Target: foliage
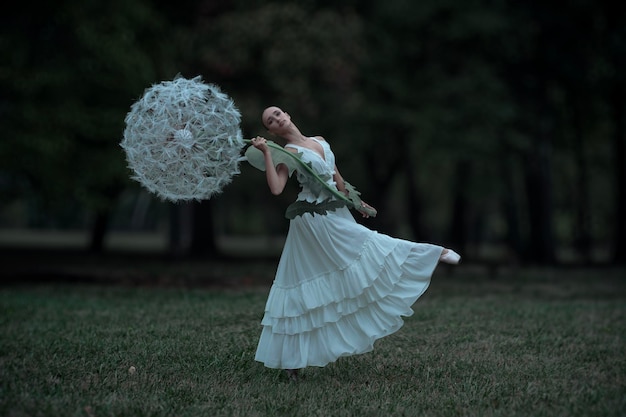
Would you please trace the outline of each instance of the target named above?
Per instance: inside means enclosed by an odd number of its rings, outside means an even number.
[[[0,42],[1,54],[5,56],[0,73],[0,87],[4,93],[0,108],[5,137],[0,143],[0,161],[3,175],[13,179],[22,193],[33,192],[52,208],[76,201],[98,210],[112,206],[113,197],[126,182],[128,174],[118,145],[123,127],[124,116],[133,97],[157,76],[161,65],[157,61],[157,46],[162,40],[163,22],[146,1],[129,2],[119,1],[106,2],[66,0],[60,3],[38,2],[24,4],[16,8],[14,18],[5,25]],[[32,13],[33,6],[38,8],[38,13]]]
[[[314,119],[316,128],[322,129],[332,122],[321,117],[327,114],[344,114],[356,92],[360,61],[365,52],[362,35],[364,22],[354,11],[344,10],[335,7],[319,8],[301,3],[282,3],[269,2],[260,4],[256,7],[242,7],[198,23],[198,63],[210,78],[231,92],[242,110],[244,130],[256,130],[260,123],[260,113],[265,106],[276,103],[286,110],[295,109],[303,116],[304,128],[309,119]]]
[[[333,211],[342,207],[346,207],[346,202],[344,201],[327,198],[320,202],[309,202],[305,200],[298,200],[290,204],[287,208],[285,214],[285,218],[289,219],[293,219],[306,213],[322,215],[326,215],[329,211]]]
[[[128,177],[117,144],[128,105],[147,85],[186,71],[220,85],[240,107],[245,137],[265,133],[258,119],[264,107],[275,103],[291,113],[302,129],[332,142],[341,170],[383,214],[369,224],[388,233],[406,232],[413,239],[447,241],[471,251],[485,244],[505,245],[514,258],[534,262],[554,262],[554,252],[574,251],[574,259],[608,260],[592,252],[592,247],[608,247],[624,260],[626,187],[624,144],[626,84],[623,80],[626,28],[618,18],[624,14],[624,5],[586,0],[565,4],[533,2],[427,0],[418,2],[404,0],[331,2],[327,0],[286,1],[164,2],[105,2],[65,0],[54,4],[42,1],[19,5],[0,36],[0,51],[6,59],[0,65],[0,114],[6,138],[0,142],[0,194],[3,202],[26,195],[40,203],[33,211],[46,213],[51,201],[75,210],[78,205],[108,206]],[[286,206],[289,197],[274,198],[263,192],[263,176],[243,174],[218,204],[231,217],[215,219],[220,224],[238,223],[243,216],[239,208],[255,203],[274,211]],[[265,218],[257,223],[270,226],[261,233],[278,233],[285,225]]]

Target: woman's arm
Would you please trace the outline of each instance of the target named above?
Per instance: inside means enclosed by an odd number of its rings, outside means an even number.
[[[335,173],[333,178],[336,184],[338,190],[343,193],[347,196],[348,192],[345,186],[345,182],[338,169],[335,164]],[[363,217],[368,218],[371,216],[366,212],[361,210],[357,207],[354,208],[361,213]],[[376,211],[373,207],[361,200],[362,207],[370,209]]]
[[[336,165],[335,165],[334,169],[335,173],[333,177],[334,182],[335,181],[337,189],[341,192],[345,194],[347,193],[344,180],[339,171]]]
[[[281,194],[285,187],[289,177],[289,170],[287,166],[283,164],[280,164],[275,168],[271,153],[265,139],[258,136],[252,140],[252,145],[254,146],[262,152],[264,156],[266,177],[268,185],[272,194],[277,195]]]

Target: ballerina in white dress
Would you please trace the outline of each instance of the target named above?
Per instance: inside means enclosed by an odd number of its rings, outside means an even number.
[[[297,370],[310,366],[322,367],[343,357],[372,351],[375,340],[396,332],[403,324],[403,318],[413,314],[412,305],[428,288],[432,274],[440,261],[452,264],[459,264],[460,256],[450,249],[426,243],[417,243],[384,235],[358,224],[346,206],[323,214],[304,213],[290,220],[289,230],[274,280],[266,304],[262,330],[255,358],[269,368],[285,369],[291,379],[297,380]],[[299,153],[303,161],[310,164],[314,171],[329,178],[328,184],[341,192],[346,192],[345,183],[335,164],[335,158],[328,143],[322,137],[306,137],[301,133],[288,114],[277,107],[271,106],[263,111],[262,120],[269,132],[284,139],[286,150]],[[267,181],[272,194],[277,195],[283,191],[290,174],[288,167],[283,164],[275,165],[265,139],[257,136],[251,143],[263,153]],[[297,199],[318,204],[332,197],[329,193],[312,192],[301,172],[297,176],[302,188]],[[363,208],[357,209],[366,218],[372,207],[363,202]]]

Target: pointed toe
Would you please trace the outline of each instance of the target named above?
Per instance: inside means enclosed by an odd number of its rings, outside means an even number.
[[[461,256],[457,253],[451,249],[447,249],[447,252],[440,257],[440,261],[445,263],[452,264],[459,264],[461,260]]]

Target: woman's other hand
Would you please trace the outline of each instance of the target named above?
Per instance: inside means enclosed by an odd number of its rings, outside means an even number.
[[[361,208],[358,208],[357,211],[362,214],[363,218],[369,218],[372,212],[375,213],[377,212],[375,208],[374,208],[368,204],[362,201],[361,202]]]

